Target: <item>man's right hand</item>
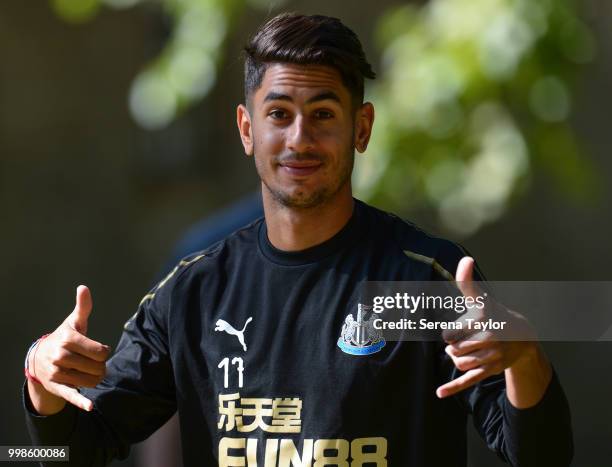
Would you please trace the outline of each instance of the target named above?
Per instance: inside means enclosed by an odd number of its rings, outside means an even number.
[[[105,363],[111,353],[109,347],[86,337],[88,319],[92,309],[91,293],[87,287],[82,285],[77,288],[76,305],[73,311],[55,331],[40,341],[30,354],[28,365],[29,370],[40,382],[40,384],[28,379],[28,390],[33,407],[40,415],[49,415],[62,411],[66,401],[86,411],[92,411],[93,403],[78,392],[77,387],[95,387],[104,378],[106,370]]]

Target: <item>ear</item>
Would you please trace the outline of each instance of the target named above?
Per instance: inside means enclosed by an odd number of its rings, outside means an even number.
[[[246,155],[251,156],[253,155],[253,138],[252,131],[251,118],[247,108],[244,104],[240,104],[237,108],[237,124],[240,135],[244,149]]]
[[[369,102],[365,102],[357,111],[355,117],[355,133],[354,144],[355,148],[359,153],[363,153],[367,148],[372,131],[375,113],[374,112],[374,106]]]

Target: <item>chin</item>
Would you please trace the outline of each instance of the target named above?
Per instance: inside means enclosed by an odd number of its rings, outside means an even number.
[[[273,198],[285,207],[306,209],[307,208],[312,208],[322,204],[328,199],[328,195],[327,190],[309,191],[307,192],[303,190],[295,190],[291,192],[285,191],[280,191],[272,192]]]

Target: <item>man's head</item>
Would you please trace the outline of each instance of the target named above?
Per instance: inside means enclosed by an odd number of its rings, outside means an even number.
[[[260,86],[267,67],[273,63],[289,63],[299,65],[325,65],[336,69],[340,74],[344,84],[350,92],[356,106],[362,103],[364,95],[364,78],[375,79],[375,74],[366,58],[360,42],[355,33],[335,18],[318,15],[309,16],[292,13],[283,13],[266,22],[253,36],[245,47],[245,79],[244,83],[245,99],[247,103],[252,95]]]
[[[370,136],[374,115],[371,103],[363,103],[364,78],[374,78],[374,73],[366,59],[358,37],[337,19],[323,16],[307,16],[295,14],[282,14],[270,20],[256,32],[245,48],[245,105],[239,105],[237,114],[239,129],[246,154],[255,155],[256,167],[264,186],[275,201],[285,206],[297,208],[309,208],[330,200],[341,192],[350,196],[350,176],[352,171],[355,148],[361,152],[365,150]]]

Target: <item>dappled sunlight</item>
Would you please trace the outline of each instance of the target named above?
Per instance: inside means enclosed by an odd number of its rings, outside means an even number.
[[[572,140],[570,126],[557,126],[569,118],[572,106],[571,82],[580,65],[594,58],[594,40],[569,3],[544,0],[433,0],[420,7],[406,5],[384,13],[379,21],[377,36],[382,52],[380,79],[373,83],[368,96],[376,105],[377,121],[366,157],[357,159],[355,185],[359,195],[396,211],[406,213],[413,207],[426,205],[436,211],[443,227],[458,234],[469,235],[502,215],[529,176],[533,159],[539,159],[545,165],[552,164],[550,175],[565,177],[559,185],[571,192],[573,183],[559,167],[568,164],[575,168],[583,158],[578,144],[561,146],[554,156],[542,154],[537,140],[551,124],[557,124],[556,133],[563,131]],[[590,172],[590,166],[585,163],[582,172]]]

